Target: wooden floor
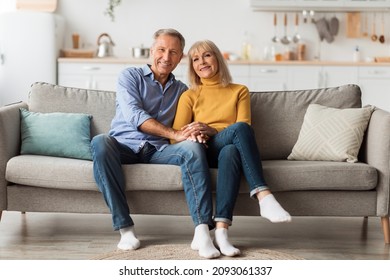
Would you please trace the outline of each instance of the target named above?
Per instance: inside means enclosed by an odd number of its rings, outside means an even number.
[[[237,247],[250,245],[297,255],[309,260],[390,260],[390,246],[384,244],[382,231],[379,218],[367,218],[293,217],[293,221],[288,224],[273,224],[260,217],[235,217],[234,224],[229,231],[231,240]],[[99,254],[114,250],[119,239],[119,233],[112,230],[110,215],[96,214],[21,213],[4,211],[0,224],[0,259],[19,260],[69,260],[88,260]],[[156,244],[181,243],[190,244],[193,231],[192,223],[189,217],[134,215],[134,219],[138,236],[142,244]]]

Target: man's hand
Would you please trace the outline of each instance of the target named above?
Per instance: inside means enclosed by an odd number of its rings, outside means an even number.
[[[187,140],[189,140],[205,144],[209,139],[211,137],[218,133],[218,131],[204,123],[200,122],[193,122],[182,127],[181,131],[183,131],[184,135],[187,136]]]

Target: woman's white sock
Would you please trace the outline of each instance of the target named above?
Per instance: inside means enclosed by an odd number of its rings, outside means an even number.
[[[289,213],[283,209],[283,208],[278,202],[272,194],[269,194],[262,198],[259,203],[260,207],[260,215],[274,223],[289,222],[291,221],[291,217]]]
[[[130,226],[130,227],[123,228],[119,230],[121,235],[121,237],[120,241],[117,246],[119,249],[124,250],[134,250],[139,248],[140,246],[140,242],[137,238],[135,234],[134,226]]]
[[[201,224],[197,226],[196,225],[193,240],[191,244],[191,248],[194,250],[198,250],[199,255],[202,257],[210,259],[212,258],[216,258],[220,256],[220,252],[216,249],[211,239],[208,226],[207,224]]]
[[[241,253],[239,249],[234,247],[229,241],[228,238],[228,230],[225,228],[217,228],[215,231],[215,239],[216,243],[220,250],[223,255],[232,257],[238,255]]]

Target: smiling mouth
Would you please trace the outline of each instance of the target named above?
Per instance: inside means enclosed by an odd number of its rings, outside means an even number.
[[[202,71],[210,69],[210,66],[205,66],[201,68],[200,67],[200,71]]]

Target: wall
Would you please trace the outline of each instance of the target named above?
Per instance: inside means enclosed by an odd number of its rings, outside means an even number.
[[[67,18],[66,44],[69,48],[71,42],[70,38],[72,32],[79,32],[85,45],[94,47],[99,34],[103,32],[109,33],[116,44],[115,51],[116,56],[130,56],[130,48],[141,44],[148,45],[152,42],[151,36],[156,29],[164,27],[172,27],[181,31],[187,40],[187,46],[191,45],[194,41],[206,38],[215,41],[223,51],[230,51],[240,54],[241,46],[244,39],[244,33],[248,32],[249,40],[253,46],[253,58],[262,58],[264,47],[270,44],[274,33],[272,13],[254,12],[250,9],[249,0],[198,0],[194,1],[186,0],[122,0],[122,4],[116,10],[116,19],[114,23],[103,13],[109,0],[59,0],[58,12]],[[371,42],[368,38],[360,39],[351,39],[345,38],[346,30],[346,13],[334,13],[329,14],[317,13],[314,18],[337,16],[340,21],[340,31],[334,42],[330,44],[324,41],[320,43],[315,24],[300,24],[299,30],[308,49],[308,58],[312,59],[320,54],[322,60],[338,60],[345,61],[352,60],[352,55],[355,45],[359,45],[361,52],[362,58],[376,56],[389,56],[390,29],[384,30],[389,38],[385,44]],[[293,16],[292,12],[289,16],[290,25],[288,29],[288,34],[294,35]],[[279,24],[277,34],[283,36],[283,25]],[[386,12],[385,17],[385,25],[389,26],[390,16]],[[371,32],[372,13],[368,13],[369,19],[369,32]],[[379,16],[377,14],[377,32],[380,31]],[[282,23],[283,13],[278,13],[279,22]]]
[[[116,19],[113,23],[104,13],[109,0],[58,0],[58,7],[56,12],[64,16],[67,22],[65,41],[65,47],[71,47],[71,33],[78,32],[81,36],[81,41],[85,47],[96,48],[97,38],[103,32],[109,33],[116,44],[114,51],[116,56],[125,57],[130,57],[130,48],[142,44],[149,46],[152,40],[152,35],[155,30],[164,27],[172,27],[181,31],[187,40],[187,47],[197,40],[206,38],[215,41],[222,50],[240,54],[245,32],[247,31],[249,40],[252,45],[252,57],[258,59],[263,57],[263,49],[271,43],[271,38],[274,34],[273,21],[273,13],[253,12],[250,7],[249,0],[145,0],[122,0],[122,4],[116,9]],[[315,24],[300,24],[299,31],[308,50],[308,60],[320,56],[321,60],[334,60],[347,61],[352,60],[354,47],[359,44],[362,58],[377,56],[390,56],[390,29],[385,30],[385,34],[388,38],[385,44],[371,42],[368,38],[358,39],[351,39],[345,38],[346,30],[346,15],[342,13],[316,13],[315,18],[338,16],[340,23],[340,31],[334,42],[330,44],[324,41],[320,43]],[[282,13],[278,13],[279,22],[277,34],[283,36]],[[290,25],[287,34],[294,35],[293,16],[292,12],[289,16]],[[0,11],[2,6],[8,8],[13,0],[1,0]],[[390,15],[385,13],[385,26],[390,26]],[[369,19],[369,32],[371,32],[372,13],[368,13]],[[379,16],[377,14],[377,32],[381,31]]]

